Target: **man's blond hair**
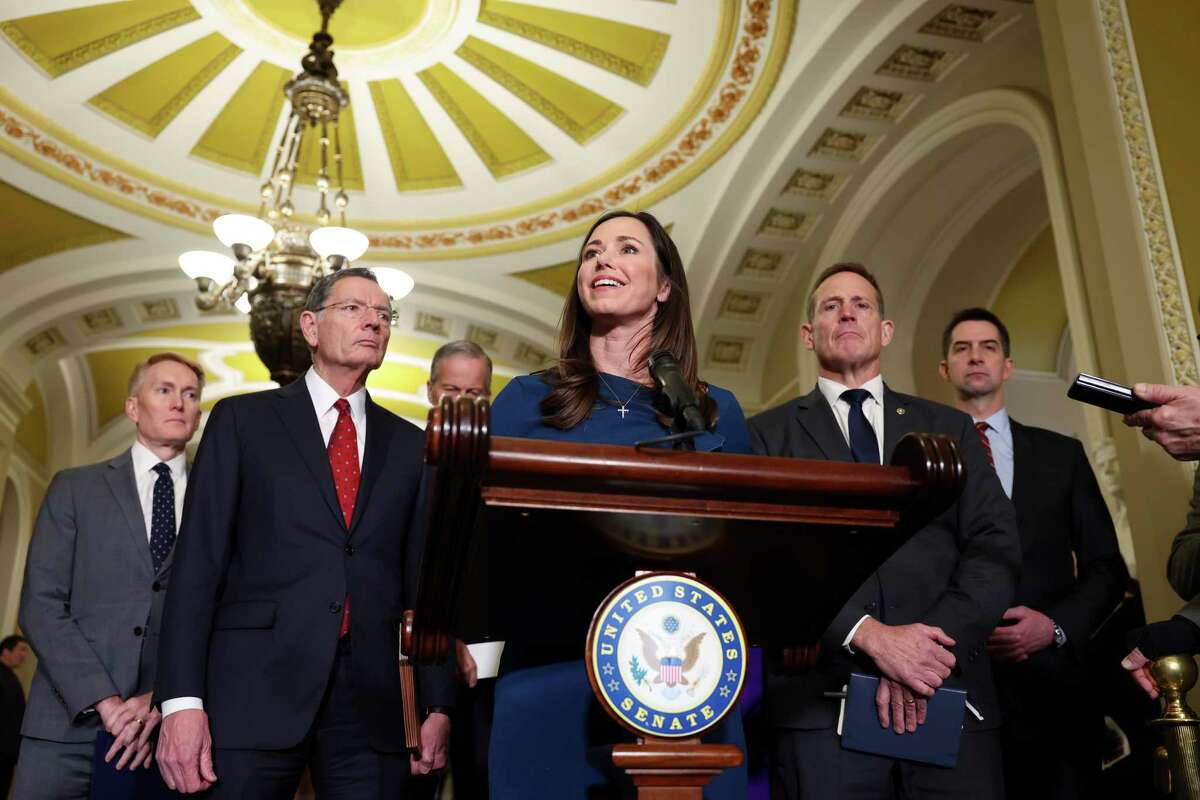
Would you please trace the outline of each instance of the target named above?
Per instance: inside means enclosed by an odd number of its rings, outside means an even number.
[[[205,374],[203,368],[196,362],[178,353],[169,351],[153,354],[144,361],[137,364],[131,374],[128,384],[128,396],[132,397],[136,395],[144,382],[145,374],[149,367],[165,361],[173,361],[183,365],[193,371],[197,377],[199,389],[202,390],[205,384]]]

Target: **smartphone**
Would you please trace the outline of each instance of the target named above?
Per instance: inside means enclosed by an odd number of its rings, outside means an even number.
[[[1137,398],[1130,387],[1119,384],[1085,373],[1079,373],[1066,394],[1071,399],[1100,407],[1122,414],[1128,414],[1157,407],[1156,404]]]

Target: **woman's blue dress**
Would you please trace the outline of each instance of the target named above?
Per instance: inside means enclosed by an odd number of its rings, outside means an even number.
[[[583,650],[583,639],[565,649],[521,649],[516,642],[507,643],[495,692],[495,711],[489,754],[491,800],[524,800],[535,796],[560,800],[593,800],[633,796],[632,785],[610,764],[611,745],[633,738],[609,719],[593,695],[582,660],[567,660]],[[506,386],[491,405],[491,435],[599,444],[629,445],[669,434],[659,421],[652,405],[653,390],[621,377],[604,373],[599,392],[601,398],[585,421],[566,431],[543,424],[539,403],[550,390],[539,374],[517,377]],[[748,431],[742,410],[731,392],[711,385],[708,391],[719,407],[716,429],[694,439],[697,451],[750,453]],[[748,787],[745,763],[739,768],[725,771],[705,789],[704,797],[711,800],[743,800]],[[721,725],[701,737],[706,742],[732,742],[746,749],[740,715],[734,710]],[[613,402],[625,404],[625,414]]]

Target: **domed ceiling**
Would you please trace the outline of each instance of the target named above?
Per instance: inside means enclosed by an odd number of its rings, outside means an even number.
[[[573,279],[579,234],[600,212],[617,207],[650,209],[671,228],[687,267],[704,377],[734,390],[749,410],[796,392],[795,328],[814,267],[864,251],[886,286],[918,314],[924,294],[910,292],[944,221],[1018,166],[1029,174],[1030,145],[990,146],[981,132],[968,169],[947,164],[929,201],[879,205],[877,171],[916,149],[939,111],[974,93],[1003,86],[1047,94],[1034,6],[1020,0],[689,0],[345,0],[330,22],[340,79],[350,98],[341,126],[349,224],[367,233],[372,244],[360,264],[401,266],[417,284],[401,304],[386,367],[369,382],[373,393],[411,420],[424,417],[423,378],[434,348],[452,338],[469,338],[484,346],[497,362],[496,384],[544,365],[553,352],[561,299]],[[84,462],[123,447],[129,436],[119,412],[127,370],[147,348],[175,347],[199,357],[213,375],[205,400],[269,385],[249,343],[244,316],[197,311],[194,286],[175,265],[180,251],[217,246],[209,222],[225,211],[254,212],[286,115],[281,87],[295,72],[320,21],[315,0],[0,1],[0,237],[0,399],[26,412],[22,447],[48,468]],[[902,212],[929,221],[929,229],[904,226],[911,244],[901,261],[870,253],[881,223],[851,225],[876,206],[895,217]],[[312,224],[318,196],[302,179],[296,204],[300,223]],[[307,181],[313,180],[315,154],[307,152]]]
[[[339,75],[350,97],[341,132],[352,223],[372,236],[371,258],[458,257],[522,248],[572,235],[580,223],[611,204],[649,205],[684,186],[728,148],[761,104],[781,63],[770,52],[790,31],[775,2],[680,3],[646,0],[583,4],[484,0],[346,0],[330,23]],[[53,3],[62,9],[0,23],[11,47],[1,51],[6,152],[40,169],[73,171],[77,186],[94,196],[175,226],[202,231],[215,215],[229,210],[255,211],[254,201],[285,118],[283,84],[294,74],[320,19],[315,1],[291,0],[129,0],[118,3]],[[301,173],[310,185],[316,172],[314,137],[308,137]]]

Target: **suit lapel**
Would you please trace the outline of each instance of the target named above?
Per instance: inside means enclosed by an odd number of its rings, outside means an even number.
[[[127,522],[126,529],[133,538],[133,542],[148,571],[153,571],[153,564],[149,548],[148,534],[145,523],[145,518],[137,494],[130,449],[109,461],[105,476],[108,484]]]
[[[372,401],[368,395],[366,402],[366,411],[367,427],[363,460],[363,468],[350,529],[352,534],[361,518],[372,490],[383,471],[393,431],[394,419]]]
[[[312,401],[302,377],[276,392],[277,409],[292,442],[339,526],[345,528],[344,518],[337,500],[328,458]]]
[[[839,427],[833,411],[819,389],[815,389],[808,395],[797,400],[797,423],[817,445],[826,459],[831,460],[852,462],[854,459],[848,444]]]
[[[1035,481],[1034,471],[1035,461],[1035,454],[1032,440],[1023,426],[1010,418],[1010,430],[1012,435],[1014,456],[1012,495],[1013,504],[1016,509],[1019,523],[1022,515],[1022,502],[1026,493],[1031,491]],[[1020,530],[1024,530],[1024,526],[1019,525]]]
[[[901,438],[915,430],[912,416],[909,412],[908,401],[884,385],[883,432],[884,451],[883,456],[883,464],[890,464],[892,456]]]

